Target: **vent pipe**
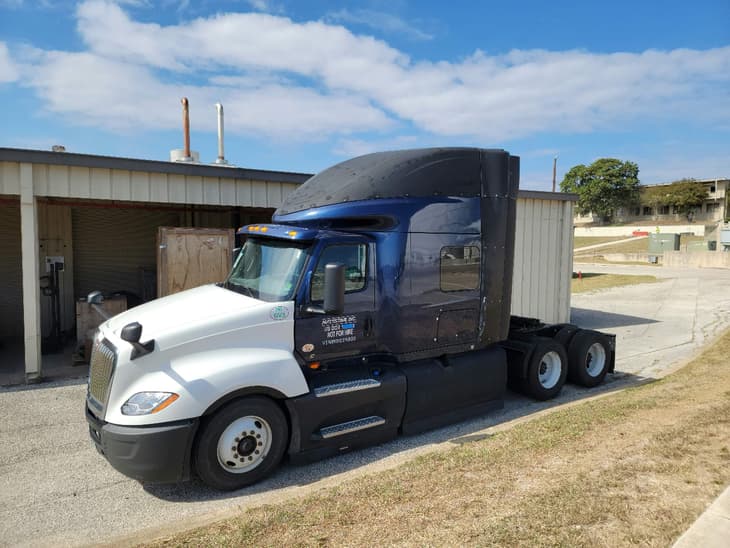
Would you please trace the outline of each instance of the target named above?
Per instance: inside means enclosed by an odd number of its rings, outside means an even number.
[[[191,151],[190,146],[190,134],[189,111],[189,103],[187,98],[183,97],[181,101],[183,108],[183,118],[184,148],[180,149],[174,149],[170,151],[170,161],[175,162],[199,162],[199,154],[195,151]]]
[[[224,118],[223,105],[220,103],[216,103],[217,116],[218,138],[218,155],[216,160],[216,164],[227,164],[224,155]]]
[[[191,161],[190,142],[189,110],[189,103],[187,97],[183,97],[181,101],[183,108],[183,124],[184,142],[184,146],[183,151],[184,161]]]

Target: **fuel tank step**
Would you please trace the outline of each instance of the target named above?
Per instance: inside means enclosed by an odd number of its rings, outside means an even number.
[[[378,426],[385,424],[385,419],[378,416],[370,416],[363,418],[354,420],[320,429],[320,435],[326,439]]]
[[[368,389],[380,387],[381,383],[374,379],[357,379],[355,380],[332,384],[319,387],[314,389],[314,395],[317,397],[326,397],[351,392]]]

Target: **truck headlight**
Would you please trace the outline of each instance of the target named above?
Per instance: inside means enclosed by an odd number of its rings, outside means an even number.
[[[133,395],[127,401],[121,408],[122,414],[127,415],[145,415],[159,412],[170,405],[179,398],[179,394],[164,392],[141,392]]]

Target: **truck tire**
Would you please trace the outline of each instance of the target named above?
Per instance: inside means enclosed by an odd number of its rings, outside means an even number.
[[[560,343],[548,338],[536,338],[536,343],[529,361],[527,369],[527,375],[523,383],[524,392],[538,400],[546,400],[554,398],[561,390],[567,377],[568,363],[565,349]]]
[[[569,368],[568,378],[572,382],[587,387],[594,387],[603,381],[607,373],[610,353],[610,344],[608,338],[599,332],[588,330],[580,330],[572,339],[568,348]]]
[[[238,489],[256,482],[269,475],[280,462],[286,449],[288,441],[288,425],[285,415],[275,402],[265,397],[252,396],[236,400],[222,408],[204,424],[194,450],[194,460],[197,473],[204,483],[215,489],[226,491]]]
[[[553,338],[556,342],[560,343],[566,350],[569,348],[569,344],[576,332],[578,332],[579,328],[575,326],[571,325],[566,325],[557,332]]]

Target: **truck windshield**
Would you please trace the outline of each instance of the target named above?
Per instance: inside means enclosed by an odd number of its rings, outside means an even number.
[[[228,289],[239,292],[248,296],[271,302],[290,300],[293,296],[296,286],[307,256],[307,245],[299,245],[292,242],[253,238],[249,238],[245,243],[233,266],[230,274],[224,285]]]

